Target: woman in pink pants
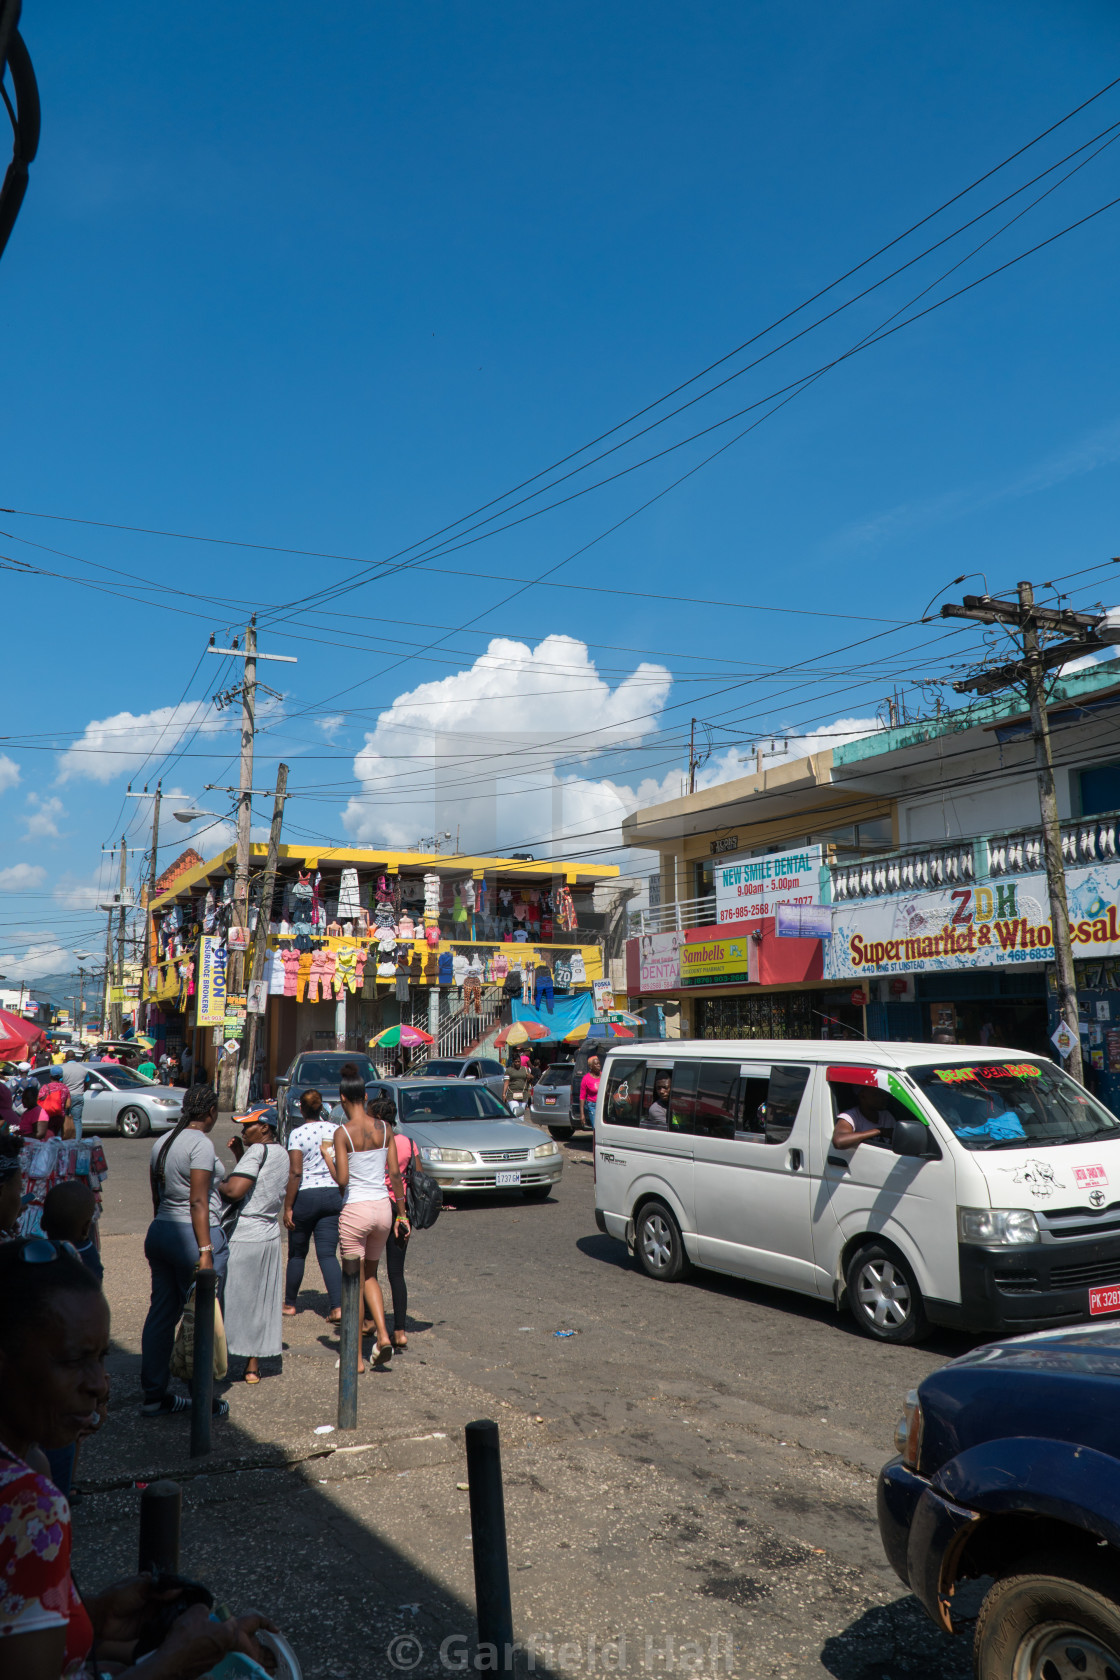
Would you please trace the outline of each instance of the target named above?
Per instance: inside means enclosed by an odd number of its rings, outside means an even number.
[[[407,1238],[410,1228],[405,1209],[406,1201],[392,1128],[367,1113],[365,1085],[355,1067],[348,1065],[341,1070],[340,1097],[347,1121],[335,1131],[333,1147],[320,1145],[330,1173],[343,1191],[344,1201],[339,1220],[340,1256],[366,1260],[365,1305],[377,1331],[377,1364],[392,1360],[392,1350],[376,1268],[393,1225],[399,1238]]]

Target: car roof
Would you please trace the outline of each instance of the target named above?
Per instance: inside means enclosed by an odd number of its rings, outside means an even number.
[[[607,1058],[620,1055],[672,1059],[728,1059],[788,1062],[795,1060],[834,1065],[911,1067],[974,1059],[990,1061],[1001,1056],[1012,1056],[1020,1060],[1033,1054],[1008,1047],[961,1044],[938,1045],[890,1041],[771,1040],[753,1039],[610,1041],[603,1053]]]
[[[434,1085],[438,1084],[440,1080],[421,1076],[411,1076],[383,1077],[378,1076],[377,1080],[368,1083],[376,1082],[392,1088],[415,1088],[430,1089]],[[472,1079],[468,1080],[455,1080],[453,1084],[457,1087],[465,1085],[485,1085],[486,1081],[482,1079]]]

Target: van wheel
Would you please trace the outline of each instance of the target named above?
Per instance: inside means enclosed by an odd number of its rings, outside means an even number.
[[[567,1126],[549,1125],[548,1128],[550,1134],[555,1140],[560,1141],[570,1139],[573,1134],[573,1127]]]
[[[637,1219],[635,1231],[635,1251],[642,1267],[648,1276],[658,1281],[677,1281],[686,1276],[691,1269],[677,1222],[666,1206],[659,1202],[650,1202],[643,1207]]]
[[[928,1323],[920,1291],[909,1267],[893,1249],[874,1243],[859,1250],[850,1263],[847,1274],[847,1301],[859,1328],[866,1334],[880,1341],[901,1344],[916,1343],[926,1332]]]
[[[1018,1676],[1103,1676],[1120,1673],[1120,1609],[1114,1570],[1106,1569],[1087,1558],[1083,1566],[1052,1555],[1030,1558],[1016,1564],[1014,1573],[996,1582],[984,1599],[977,1622],[974,1645],[975,1672],[986,1680],[1018,1680]]]

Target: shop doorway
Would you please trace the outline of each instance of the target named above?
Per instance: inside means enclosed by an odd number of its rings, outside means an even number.
[[[1045,997],[964,1000],[924,1005],[926,1042],[931,1041],[934,1030],[950,1023],[957,1043],[972,1045],[990,1044],[1048,1057],[1052,1052],[1048,1031],[1048,1011]]]

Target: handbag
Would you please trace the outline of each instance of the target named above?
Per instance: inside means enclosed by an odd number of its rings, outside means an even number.
[[[434,1177],[417,1166],[418,1157],[414,1149],[405,1168],[406,1211],[412,1230],[426,1230],[435,1224],[443,1205],[442,1189]]]
[[[192,1284],[175,1337],[170,1367],[171,1374],[189,1383],[193,1376],[194,1321],[195,1313],[195,1290]],[[216,1381],[225,1380],[228,1370],[228,1350],[220,1304],[215,1297],[214,1308],[214,1341],[213,1374]]]

